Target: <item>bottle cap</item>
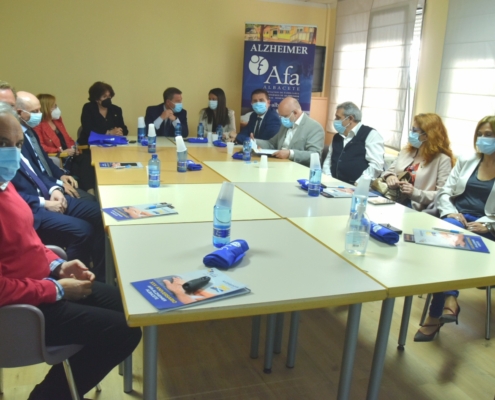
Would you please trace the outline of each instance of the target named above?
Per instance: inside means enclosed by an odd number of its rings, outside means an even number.
[[[234,190],[234,184],[230,182],[223,182],[217,199],[217,204],[220,203],[223,205],[231,207],[232,205]]]
[[[154,124],[149,124],[148,129],[148,137],[156,137],[156,133]]]
[[[175,139],[176,142],[177,152],[182,152],[187,150],[182,136],[177,136]]]
[[[155,154],[152,154],[152,159],[157,159],[157,156],[159,155]]]
[[[137,126],[139,128],[145,128],[145,122],[144,117],[138,117],[138,121]]]
[[[367,175],[363,175],[359,180],[355,193],[356,196],[368,196],[371,179],[372,178]]]
[[[321,169],[320,158],[318,153],[312,153],[310,157],[310,169]]]

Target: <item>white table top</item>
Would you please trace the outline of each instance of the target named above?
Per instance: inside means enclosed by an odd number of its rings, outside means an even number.
[[[204,222],[213,220],[213,208],[222,184],[175,184],[173,185],[163,185],[158,188],[150,188],[146,185],[99,185],[100,204],[102,208],[167,202],[172,204],[177,210],[178,214],[119,222],[107,214],[103,213],[104,226],[117,225],[158,224],[194,222]],[[235,187],[232,214],[232,220],[280,219],[280,217],[246,194],[239,189]]]
[[[253,158],[251,162],[247,163],[241,160],[231,161],[205,161],[204,164],[208,166],[231,182],[296,182],[298,179],[309,177],[309,168],[294,162],[272,162],[268,159],[268,169],[261,169],[259,161]]]
[[[388,288],[389,296],[394,297],[482,286],[495,285],[495,265],[493,261],[495,252],[495,242],[483,239],[492,254],[486,254],[404,242],[402,234],[398,243],[392,246],[370,239],[365,256],[355,256],[345,253],[345,233],[348,216],[334,216],[332,217],[296,218],[289,219],[295,224],[331,249],[337,254],[362,270]],[[389,222],[394,226],[402,229],[404,233],[413,233],[413,228],[430,229],[437,227],[448,229],[457,229],[448,223],[422,212],[404,212],[401,216],[381,222]]]
[[[129,326],[142,326],[246,316],[350,304],[384,299],[386,293],[383,287],[339,257],[286,220],[264,220],[260,221],[233,221],[231,239],[242,238],[248,242],[250,249],[238,266],[225,272],[232,278],[245,284],[251,289],[252,293],[167,313],[160,313],[135,290],[130,282],[203,269],[203,257],[215,249],[211,244],[212,232],[212,223],[206,223],[117,226],[111,226],[110,231],[119,283]]]
[[[236,186],[284,218],[291,217],[303,217],[326,216],[349,215],[351,202],[351,198],[327,198],[322,196],[314,197],[309,197],[307,191],[302,190],[297,182],[243,182],[235,184]],[[400,215],[404,212],[415,212],[412,210],[404,207],[398,204],[377,206],[369,204],[367,212],[372,213],[373,218],[380,218],[380,222],[386,222],[385,216],[398,214]],[[341,186],[342,182],[338,181]]]

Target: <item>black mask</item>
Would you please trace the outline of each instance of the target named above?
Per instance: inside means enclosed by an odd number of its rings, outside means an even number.
[[[112,104],[111,98],[108,98],[102,101],[101,102],[101,106],[105,108],[109,108]]]

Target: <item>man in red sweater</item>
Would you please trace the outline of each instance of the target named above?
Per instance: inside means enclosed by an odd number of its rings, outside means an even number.
[[[28,304],[38,307],[44,315],[46,344],[52,346],[71,344],[83,344],[84,348],[70,359],[75,381],[81,397],[95,386],[117,365],[130,355],[140,341],[141,329],[127,327],[119,292],[116,288],[96,281],[93,273],[79,260],[64,261],[44,246],[33,228],[33,215],[29,207],[18,194],[10,182],[19,167],[21,147],[24,139],[21,127],[14,111],[7,103],[0,102],[0,306],[12,304]],[[38,384],[30,395],[29,400],[48,399],[72,399],[61,363],[52,367],[42,383]]]

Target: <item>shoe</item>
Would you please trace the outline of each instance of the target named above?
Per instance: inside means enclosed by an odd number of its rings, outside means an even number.
[[[440,329],[443,325],[443,323],[438,323],[440,324],[430,325],[421,325],[424,327],[428,327],[435,326],[437,327],[433,333],[429,334],[425,334],[418,330],[414,337],[414,342],[428,342],[432,341],[435,337],[437,333],[439,333]]]
[[[442,323],[448,323],[455,322],[457,326],[458,324],[458,316],[461,310],[460,306],[458,304],[457,309],[455,313],[451,308],[445,307],[442,309],[450,311],[453,314],[443,314],[439,317],[439,321]]]

